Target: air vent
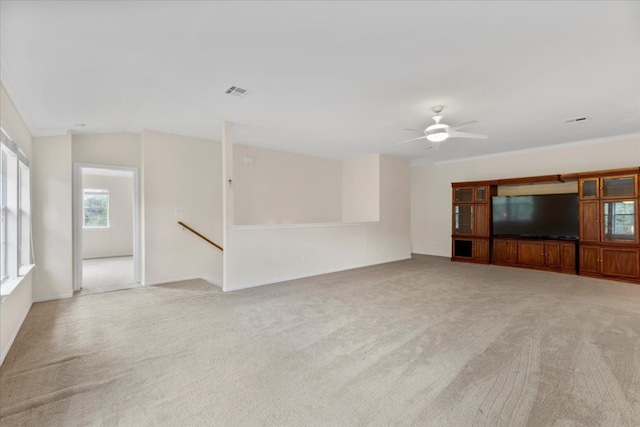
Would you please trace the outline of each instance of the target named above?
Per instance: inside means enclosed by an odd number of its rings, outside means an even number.
[[[575,118],[571,118],[562,120],[565,124],[569,124],[580,123],[587,121],[587,117],[579,117]]]
[[[232,86],[228,89],[227,89],[225,93],[228,94],[239,97],[242,97],[246,95],[247,91],[247,90],[236,86]]]

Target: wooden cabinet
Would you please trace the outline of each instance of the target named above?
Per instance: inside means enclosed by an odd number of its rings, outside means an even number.
[[[580,273],[585,275],[596,276],[603,276],[615,278],[636,279],[640,278],[640,248],[604,246],[580,245]]]
[[[587,275],[640,283],[640,166],[615,170],[490,180],[474,182],[452,183],[452,260],[496,264],[553,271]],[[578,214],[579,241],[532,239],[525,236],[503,237],[492,237],[492,197],[498,194],[498,186],[509,186],[552,182],[577,182],[579,199]]]
[[[536,267],[541,267],[545,265],[545,244],[540,241],[518,241],[518,264]]]
[[[490,197],[496,193],[495,188],[488,185],[469,185],[463,184],[457,185],[453,184],[452,189],[453,206],[452,211],[452,260],[488,263],[490,256],[490,247],[491,225]]]
[[[521,267],[539,269],[559,271],[576,274],[576,243],[572,241],[521,239],[497,238],[493,240],[493,264],[508,265]]]
[[[581,178],[579,182],[579,235],[581,243],[624,243],[635,244],[639,243],[638,222],[638,174],[627,174],[627,175]]]
[[[482,263],[489,263],[489,255],[490,239],[478,238],[479,239],[469,238],[453,238],[452,260],[477,262]]]
[[[518,258],[517,256],[518,252],[518,244],[517,240],[507,239],[493,239],[493,262],[496,264],[502,264],[506,265],[513,264],[517,264]]]
[[[640,239],[638,213],[639,205],[638,173],[602,173],[591,176],[584,176],[579,179],[579,221],[580,255],[579,272],[584,275],[597,276],[627,280],[640,280]]]

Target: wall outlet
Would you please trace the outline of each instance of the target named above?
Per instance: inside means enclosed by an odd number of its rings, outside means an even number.
[[[181,207],[176,207],[175,209],[175,213],[178,214],[182,214],[183,212],[183,208]]]
[[[306,257],[303,255],[300,256],[300,261],[303,262],[305,261]]]

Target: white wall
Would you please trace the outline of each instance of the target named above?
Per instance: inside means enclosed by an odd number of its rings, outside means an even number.
[[[32,273],[29,273],[20,283],[8,297],[4,298],[0,304],[0,364],[2,363],[18,331],[32,304]],[[0,85],[0,117],[11,130],[17,140],[31,158],[33,158],[32,137],[25,124],[5,90],[4,86]],[[33,167],[31,167],[31,173],[33,176]]]
[[[33,138],[32,177],[32,212],[34,259],[37,269],[34,276],[33,293],[34,301],[72,296],[72,266],[73,262],[72,221],[72,143],[71,134],[62,136]]]
[[[105,189],[109,191],[109,228],[83,228],[82,235],[82,259],[122,256],[131,256],[133,252],[133,177],[94,175],[82,175],[83,189]]]
[[[340,161],[262,149],[240,145],[234,145],[234,176],[233,183],[235,224],[284,224],[340,222],[342,218],[342,199],[341,195],[342,177],[342,165]],[[245,157],[250,157],[253,163],[245,163]]]
[[[412,168],[411,189],[411,229],[414,252],[449,257],[451,252],[451,182],[460,182],[557,174],[640,166],[640,137],[622,138],[597,141],[589,141],[579,144],[569,144],[561,146],[513,153],[449,163],[417,166]]]
[[[380,222],[370,224],[338,224],[334,226],[311,227],[307,226],[277,226],[257,228],[227,225],[227,240],[224,290],[226,291],[286,280],[410,258],[410,166],[407,160],[386,156],[375,156],[379,158]],[[314,196],[310,194],[297,202],[304,204]],[[234,149],[225,142],[225,151]],[[235,190],[227,190],[228,195]]]
[[[356,222],[379,221],[380,215],[380,157],[377,155],[371,155],[342,161],[342,222]]]
[[[144,191],[143,215],[145,256],[144,267],[144,284],[152,284],[198,277],[205,277],[219,285],[222,281],[222,253],[217,249],[190,232],[182,229],[176,222],[182,221],[218,244],[222,243],[222,155],[220,143],[212,141],[146,130],[142,133],[142,180]],[[176,213],[176,209],[182,209],[181,213]]]

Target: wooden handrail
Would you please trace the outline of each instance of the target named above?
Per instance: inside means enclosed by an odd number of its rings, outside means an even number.
[[[201,234],[189,226],[184,223],[178,220],[178,224],[190,231],[199,237],[206,241],[220,250],[223,251],[223,248],[217,244]]]

